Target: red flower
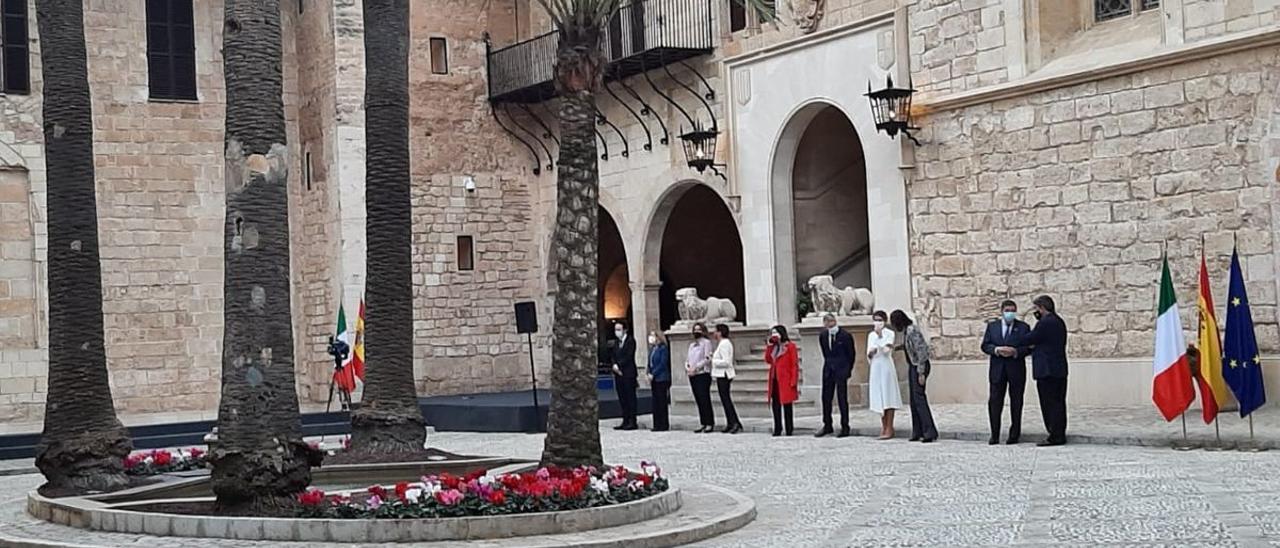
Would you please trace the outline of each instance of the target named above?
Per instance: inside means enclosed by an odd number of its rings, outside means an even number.
[[[343,437],[342,444],[343,448],[346,449],[350,449],[351,445],[351,438],[352,437],[348,436],[344,438]]]
[[[652,484],[653,478],[646,474],[639,474],[636,479],[640,481],[644,487],[648,487]]]
[[[325,492],[315,489],[301,493],[298,497],[300,503],[305,506],[318,506],[326,501]]]
[[[443,473],[439,476],[439,480],[443,488],[458,490],[462,482],[462,479],[448,473]]]
[[[397,498],[403,501],[406,499],[406,494],[409,487],[409,483],[401,481],[403,482],[398,482],[395,486],[395,491]]]
[[[197,459],[204,455],[206,452],[198,448],[193,448],[190,450],[190,454],[193,459]]]
[[[506,502],[506,497],[504,492],[495,490],[490,493],[487,498],[489,503],[495,506],[503,506]]]
[[[387,491],[383,486],[379,485],[375,485],[368,488],[367,491],[371,494],[376,496],[383,500],[387,500]]]
[[[464,476],[463,481],[465,483],[469,483],[483,477],[487,474],[487,470],[478,470],[470,473]]]
[[[164,466],[169,464],[172,460],[172,455],[167,451],[158,451],[153,454],[153,461],[155,465],[160,466]]]

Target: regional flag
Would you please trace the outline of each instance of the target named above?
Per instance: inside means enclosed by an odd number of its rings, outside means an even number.
[[[363,382],[365,374],[364,361],[365,303],[362,297],[359,306],[358,315],[355,326],[355,336],[350,363],[354,376]]]
[[[341,371],[334,371],[333,377],[335,384],[348,392],[355,390],[356,386],[353,372],[353,368],[349,367],[350,353]],[[344,342],[350,345],[349,335],[347,331],[347,322],[343,305],[340,303],[338,314],[337,323],[336,334],[335,338]]]
[[[1241,418],[1247,416],[1265,403],[1265,396],[1259,351],[1237,250],[1233,249],[1231,264],[1223,353],[1223,376],[1239,404]]]
[[[1199,275],[1199,296],[1198,300],[1199,316],[1198,344],[1199,348],[1199,360],[1196,378],[1201,393],[1203,420],[1207,424],[1214,420],[1222,404],[1228,401],[1230,393],[1222,374],[1222,362],[1221,339],[1216,318],[1213,299],[1210,289],[1206,262],[1202,251],[1202,257]]]
[[[1166,421],[1170,421],[1185,411],[1194,399],[1194,389],[1191,383],[1190,365],[1167,257],[1164,257],[1156,322],[1155,355],[1153,369],[1153,386],[1152,399]]]

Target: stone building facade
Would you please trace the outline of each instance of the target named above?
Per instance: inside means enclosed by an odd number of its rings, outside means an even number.
[[[1232,241],[1238,242],[1271,386],[1280,386],[1272,357],[1280,350],[1280,195],[1280,0],[794,0],[780,3],[777,21],[762,21],[725,0],[646,0],[646,15],[628,19],[610,34],[624,50],[648,32],[690,24],[665,12],[691,2],[704,7],[680,12],[706,22],[710,52],[630,76],[601,92],[601,204],[616,249],[601,252],[603,320],[625,320],[640,329],[664,329],[674,320],[674,289],[694,286],[702,296],[730,297],[748,327],[799,322],[799,285],[821,273],[874,290],[878,308],[908,310],[926,327],[939,362],[934,398],[943,401],[983,402],[987,386],[977,338],[1001,299],[1054,294],[1072,333],[1073,402],[1138,404],[1148,400],[1156,284],[1161,253],[1169,253],[1187,328],[1194,326],[1195,279],[1202,239],[1220,306]],[[547,252],[555,198],[553,162],[554,100],[490,104],[496,73],[487,52],[533,42],[550,28],[536,1],[508,0],[481,3],[416,0],[411,3],[411,139],[414,212],[415,362],[422,395],[527,388],[527,355],[512,325],[512,301],[536,300],[543,326],[550,322]],[[108,358],[117,406],[129,422],[212,416],[217,403],[221,330],[222,106],[220,0],[194,0],[197,101],[160,101],[149,99],[144,2],[107,0],[86,3],[90,80],[93,89]],[[341,303],[354,318],[364,286],[363,28],[358,0],[284,0],[286,111],[295,164],[291,178],[295,351],[303,406],[324,406],[330,368],[323,347]],[[44,166],[40,119],[39,38],[30,18],[31,93],[0,95],[0,419],[3,428],[30,429],[40,420],[46,365]],[[864,92],[889,78],[914,84],[919,146],[875,132]],[[679,137],[696,123],[719,129],[714,170],[690,170]],[[549,340],[536,338],[535,361],[546,370]]]

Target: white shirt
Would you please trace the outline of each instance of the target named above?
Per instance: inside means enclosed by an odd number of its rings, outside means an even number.
[[[722,339],[718,344],[712,356],[712,376],[716,378],[722,378],[733,379],[735,376],[734,363],[734,351],[732,343],[729,339]]]

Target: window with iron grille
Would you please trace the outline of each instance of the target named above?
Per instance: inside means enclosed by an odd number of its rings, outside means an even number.
[[[4,93],[25,94],[30,92],[27,0],[3,0],[0,6],[0,66],[0,88]]]
[[[148,76],[150,98],[162,100],[197,100],[196,87],[193,13],[192,0],[146,0]]]
[[[1135,4],[1142,11],[1160,8],[1160,0],[1094,0],[1094,7],[1095,21],[1101,22],[1131,15],[1133,13]]]

